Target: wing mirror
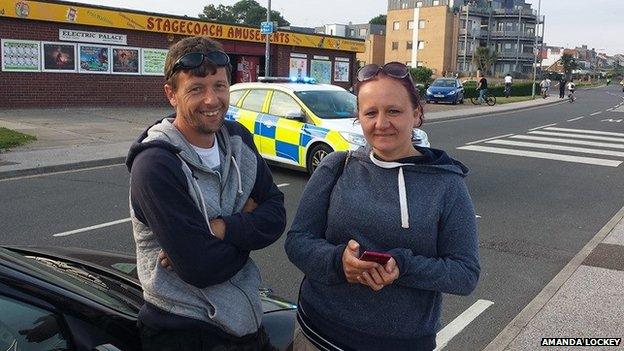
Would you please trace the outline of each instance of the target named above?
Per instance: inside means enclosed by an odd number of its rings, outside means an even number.
[[[303,110],[290,110],[292,111],[287,111],[285,117],[288,119],[303,121],[305,121],[306,114],[305,113]]]

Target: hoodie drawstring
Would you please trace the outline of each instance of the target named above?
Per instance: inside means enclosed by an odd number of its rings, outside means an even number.
[[[386,169],[399,168],[398,175],[398,184],[399,198],[401,217],[401,224],[402,228],[409,228],[409,215],[407,201],[406,189],[404,175],[403,170],[403,166],[408,165],[414,165],[409,163],[405,164],[403,163],[382,161],[375,158],[372,151],[369,156],[373,164]]]
[[[241,173],[239,168],[234,157],[235,156],[231,156],[232,159],[235,170],[236,169],[238,180],[238,194],[239,196],[243,194],[242,185]]]
[[[212,230],[208,216],[205,203],[204,198],[198,183],[192,171],[183,158],[177,153],[178,158],[182,161],[182,167],[188,171],[191,176],[191,180],[193,184],[195,192],[199,194],[200,200],[200,204],[199,206],[202,211],[208,227],[211,234],[214,236],[214,232]]]

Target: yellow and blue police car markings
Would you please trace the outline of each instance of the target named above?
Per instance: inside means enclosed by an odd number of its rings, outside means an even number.
[[[300,134],[299,146],[306,146],[315,138],[324,139],[330,130],[310,124],[304,124]]]
[[[276,132],[276,128],[278,121],[278,117],[271,115],[259,113],[255,121],[254,129],[254,133],[268,138],[275,139]]]

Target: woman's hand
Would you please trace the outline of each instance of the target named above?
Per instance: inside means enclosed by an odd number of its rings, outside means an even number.
[[[361,275],[367,271],[374,269],[381,266],[378,263],[359,260],[359,244],[354,240],[350,240],[347,245],[343,253],[342,260],[343,268],[346,278],[349,283],[362,283],[362,279]]]
[[[363,272],[361,277],[362,281],[361,282],[371,287],[373,290],[378,291],[382,289],[385,286],[392,284],[399,276],[399,269],[394,258],[390,258],[390,259],[385,266],[379,266],[366,272]]]

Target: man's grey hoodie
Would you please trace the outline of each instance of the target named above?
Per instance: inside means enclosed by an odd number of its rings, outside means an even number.
[[[130,197],[130,209],[136,246],[138,275],[144,291],[145,304],[139,315],[139,322],[158,330],[179,329],[208,329],[226,336],[240,337],[257,333],[261,322],[262,310],[258,292],[261,279],[259,271],[249,255],[250,251],[264,248],[278,239],[284,230],[286,221],[282,194],[274,183],[269,169],[255,148],[251,134],[237,122],[227,121],[216,134],[221,164],[220,171],[214,171],[203,164],[193,148],[173,124],[173,118],[165,118],[146,130],[131,147],[126,163],[131,174]],[[215,218],[222,218],[226,225],[225,239],[221,240],[213,236],[208,222]],[[172,263],[173,270],[167,270],[159,264],[158,255],[161,250],[166,252]],[[251,213],[242,213],[242,208],[250,197],[259,205]]]

